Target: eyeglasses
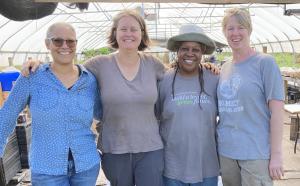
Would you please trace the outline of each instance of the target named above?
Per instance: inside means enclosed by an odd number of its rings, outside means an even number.
[[[52,43],[57,47],[62,47],[64,42],[66,42],[66,45],[70,48],[74,48],[76,46],[77,42],[77,40],[69,39],[65,39],[67,40],[60,38],[48,38],[46,39],[51,40]]]

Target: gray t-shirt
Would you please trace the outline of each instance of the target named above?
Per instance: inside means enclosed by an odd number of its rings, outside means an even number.
[[[116,62],[116,54],[112,54],[105,56],[98,56],[88,61],[85,65],[95,76],[101,89],[101,96],[103,108],[103,116],[101,120],[103,124],[102,137],[102,148],[105,153],[121,154],[126,153],[132,153],[147,152],[164,148],[159,133],[159,126],[154,111],[154,106],[158,96],[157,85],[158,81],[162,79],[165,68],[157,59],[149,55],[144,54],[140,54],[140,64],[138,72],[135,78],[131,82],[124,78]]]
[[[204,70],[203,75],[205,92],[208,94],[202,93],[200,99],[200,105],[203,109],[200,109],[199,104],[200,84],[197,76],[191,77],[183,77],[177,72],[174,89],[174,100],[172,94],[172,83],[174,75],[174,70],[172,69],[166,73],[159,86],[159,103],[158,105],[160,113],[160,131],[164,143],[165,163],[164,176],[170,178],[179,180],[186,183],[192,183],[201,182],[204,178],[218,176],[219,174],[219,168],[215,136],[215,132],[217,111],[217,97],[216,92],[218,80],[218,76],[213,75],[210,71]]]
[[[268,102],[271,100],[284,100],[284,93],[282,77],[274,58],[268,55],[257,53],[244,61],[236,64],[229,62],[225,63],[222,67],[220,77],[218,88],[218,105],[219,109],[220,123],[217,128],[218,138],[218,149],[220,154],[226,157],[243,160],[256,159],[269,159],[270,153],[270,143],[269,139],[270,127],[270,111],[268,107]]]

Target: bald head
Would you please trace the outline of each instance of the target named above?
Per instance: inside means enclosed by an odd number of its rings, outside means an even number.
[[[67,29],[71,31],[76,34],[74,27],[70,24],[65,22],[58,22],[53,24],[48,28],[46,38],[50,38],[54,37],[55,34],[54,34],[57,29],[61,29],[62,28]]]

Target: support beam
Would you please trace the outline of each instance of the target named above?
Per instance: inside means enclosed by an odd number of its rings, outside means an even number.
[[[134,0],[136,1],[132,0],[35,0],[35,2],[95,2],[114,3],[119,3],[136,2],[140,2],[159,3],[192,3],[211,4],[244,4],[253,3],[272,4],[293,4],[300,3],[300,0]]]

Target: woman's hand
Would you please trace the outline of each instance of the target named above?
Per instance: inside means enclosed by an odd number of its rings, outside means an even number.
[[[211,71],[213,74],[218,75],[220,74],[220,70],[219,67],[211,63],[207,62],[203,63],[200,63],[201,67]]]
[[[28,61],[24,62],[22,66],[21,73],[23,76],[28,77],[30,74],[30,72],[35,72],[41,63],[41,62],[37,60],[29,59]]]
[[[273,180],[277,180],[282,179],[284,175],[284,171],[282,163],[282,156],[279,152],[279,154],[272,154],[271,157],[269,165],[269,172],[270,176]]]

